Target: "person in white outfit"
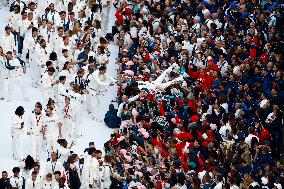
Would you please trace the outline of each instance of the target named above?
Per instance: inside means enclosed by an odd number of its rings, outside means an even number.
[[[47,72],[44,73],[42,77],[42,81],[43,95],[44,101],[48,101],[48,99],[55,99],[55,92],[56,86],[55,86],[58,82],[58,80],[55,80],[53,74],[54,76],[55,69],[53,67],[49,67],[51,68],[48,68]]]
[[[38,102],[37,104],[36,102],[35,108],[31,115],[30,116],[28,124],[28,135],[31,135],[32,143],[32,156],[35,160],[39,160],[40,158],[41,149],[42,145],[43,136],[44,124],[42,112],[42,105]]]
[[[3,54],[3,49],[0,45],[0,88],[3,90],[0,90],[0,100],[4,100],[4,95],[5,97],[4,91],[5,93],[4,88],[6,74],[5,63],[6,60],[4,52]]]
[[[28,53],[28,57],[26,61],[29,63],[29,67],[33,72],[36,67],[37,69],[37,65],[35,57],[35,51],[36,47],[38,48],[37,44],[38,30],[36,27],[33,27],[32,30],[32,35],[26,37],[25,39],[25,43],[23,45],[24,51],[27,55]]]
[[[63,137],[69,141],[74,141],[75,139],[75,122],[74,107],[70,102],[70,97],[65,97],[65,102],[63,110],[63,123],[62,129]]]
[[[89,174],[88,172],[89,178],[89,186],[92,186],[89,188],[95,189],[99,189],[100,187],[100,175],[99,166],[99,162],[97,158],[96,148],[91,148],[89,154],[90,152],[91,158],[89,164]]]
[[[45,127],[44,134],[44,138],[46,139],[47,145],[47,151],[50,152],[55,149],[56,149],[57,141],[58,139],[62,137],[61,130],[61,128],[62,124],[58,115],[54,113],[53,114],[53,110],[51,107],[47,107],[46,112],[46,116],[44,122]]]
[[[64,171],[63,163],[62,162],[58,160],[57,155],[57,153],[53,151],[51,154],[51,156],[50,161],[47,162],[46,167],[46,173],[50,173],[54,174],[56,170],[57,171]]]
[[[6,54],[6,60],[5,65],[8,70],[8,91],[9,95],[7,101],[11,101],[13,97],[13,93],[14,89],[18,86],[19,87],[24,98],[24,100],[28,100],[28,98],[26,96],[25,89],[23,85],[22,75],[26,73],[26,71],[25,62],[18,58],[16,58],[13,56],[11,51],[8,51]]]
[[[52,174],[51,173],[47,173],[45,179],[43,181],[40,189],[53,189],[54,185],[54,181],[52,179]]]
[[[24,123],[23,116],[25,111],[23,107],[22,106],[18,106],[15,112],[15,113],[12,118],[12,126],[11,130],[12,142],[12,147],[13,159],[18,160],[20,160],[21,156],[20,158],[21,141],[21,137],[23,133]]]
[[[60,76],[59,78],[59,82],[57,86],[57,99],[58,105],[60,109],[63,109],[65,102],[65,98],[69,96],[67,87],[66,86],[66,76]]]
[[[104,159],[104,161],[101,167],[102,169],[101,187],[101,188],[106,189],[110,189],[111,181],[110,177],[111,177],[112,174],[111,159],[107,154]]]
[[[20,168],[18,167],[14,167],[12,171],[13,172],[13,176],[10,177],[10,183],[13,189],[14,188],[18,188],[20,189],[25,187],[25,184],[24,179],[21,175],[20,177]]]
[[[12,53],[16,53],[16,44],[17,42],[15,37],[11,32],[11,27],[7,26],[5,28],[5,33],[1,38],[0,44],[3,49],[3,52],[6,53],[9,51],[14,52]]]
[[[37,171],[33,171],[31,177],[27,179],[25,189],[39,189],[41,186],[41,180],[42,179],[38,178],[38,173]]]
[[[92,112],[91,112],[94,119],[98,121],[102,121],[102,113],[95,108],[100,107],[100,103],[106,92],[109,86],[113,86],[115,84],[116,80],[106,74],[106,68],[105,66],[101,66],[99,69],[99,70],[94,71],[91,76],[89,86],[89,90],[92,96],[91,99],[92,108]]]
[[[44,39],[41,39],[39,43],[40,45],[40,47],[38,47],[35,49],[35,53],[34,56],[36,61],[37,59],[37,66],[36,64],[32,75],[32,82],[34,86],[37,86],[39,84],[39,80],[41,75],[42,74],[47,61],[49,60],[49,57],[51,53],[51,50],[48,46],[47,48],[47,44]]]

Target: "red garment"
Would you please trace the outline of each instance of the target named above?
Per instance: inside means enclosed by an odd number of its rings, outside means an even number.
[[[165,116],[165,113],[164,108],[162,103],[159,103],[159,107],[161,116]]]
[[[195,100],[189,100],[188,104],[187,104],[191,109],[192,107],[193,112],[195,112],[196,114],[197,110],[197,104]]]
[[[168,157],[169,154],[164,148],[161,141],[159,141],[155,138],[153,138],[152,137],[151,142],[153,145],[153,146],[157,146],[161,149],[161,153],[162,157],[166,158],[164,157]]]
[[[197,79],[199,75],[200,74],[196,71],[191,70],[193,69],[188,69],[188,75],[195,80],[197,80]]]
[[[183,153],[183,151],[182,153],[184,146],[185,148],[185,143],[179,143],[181,144],[176,144],[175,148],[176,148],[178,158],[179,157],[181,157]]]
[[[117,9],[117,10],[115,14],[115,15],[117,19],[119,24],[122,25],[123,25],[123,19],[124,21],[121,9]]]

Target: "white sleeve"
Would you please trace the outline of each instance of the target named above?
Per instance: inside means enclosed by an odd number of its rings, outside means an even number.
[[[21,119],[15,116],[13,116],[12,121],[12,128],[17,129],[21,129],[21,125],[22,121]]]
[[[44,89],[47,89],[52,87],[52,82],[50,78],[48,78],[44,75],[42,79],[42,84]]]

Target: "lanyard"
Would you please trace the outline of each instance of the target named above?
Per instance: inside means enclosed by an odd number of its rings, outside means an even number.
[[[56,165],[56,161],[54,165],[52,161],[51,163],[52,169],[53,174],[54,173]]]
[[[65,106],[64,113],[65,111],[65,116],[68,116],[69,109],[69,105],[67,106]]]
[[[36,119],[37,125],[38,127],[39,122],[41,119],[41,115],[36,115]]]

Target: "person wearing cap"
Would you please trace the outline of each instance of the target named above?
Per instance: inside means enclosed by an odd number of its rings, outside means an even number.
[[[12,187],[12,188],[19,189],[24,189],[25,187],[25,182],[24,178],[20,176],[20,168],[18,167],[14,167],[12,171],[13,172],[13,176],[10,177],[10,183]]]
[[[28,99],[26,95],[26,91],[23,85],[23,79],[22,81],[23,76],[26,72],[26,68],[25,63],[24,61],[17,57],[14,57],[13,53],[10,51],[9,50],[6,54],[6,60],[5,64],[8,74],[7,72],[8,82],[8,91],[9,95],[7,101],[11,101],[13,99],[14,91],[16,87],[19,87],[23,96],[24,100],[27,101]]]
[[[40,158],[42,144],[43,140],[43,136],[44,124],[42,112],[42,106],[40,103],[36,103],[35,106],[35,108],[31,115],[29,117],[27,134],[30,135],[31,135],[32,145],[32,155],[35,160],[39,160]]]
[[[11,29],[12,30],[10,26],[6,26],[5,28],[5,32],[4,34],[1,38],[0,45],[3,49],[3,52],[6,53],[9,51],[13,52],[15,54],[17,52],[16,49],[16,41],[17,43],[15,36],[11,33]]]

